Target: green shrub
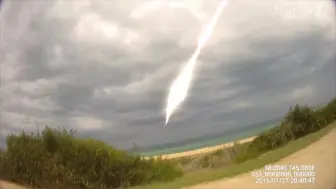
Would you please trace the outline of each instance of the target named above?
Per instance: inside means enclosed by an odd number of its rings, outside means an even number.
[[[188,157],[184,157],[177,159],[177,162],[183,165],[186,165],[191,163],[192,159],[193,158],[186,156]]]
[[[335,120],[336,120],[336,97],[331,101],[326,105],[326,106],[322,108],[317,110],[315,114],[316,114],[319,122],[321,123],[322,127],[326,126],[327,125]]]
[[[4,177],[5,169],[6,165],[6,161],[7,162],[5,158],[6,158],[5,153],[0,147],[0,178]]]
[[[313,111],[307,106],[301,107],[297,104],[293,109],[291,108],[287,115],[285,117],[285,123],[287,123],[292,126],[291,127],[292,132],[295,138],[299,138],[308,134],[315,131],[319,130],[320,126],[318,123],[318,120],[316,116]]]
[[[285,145],[290,141],[304,136],[311,133],[319,130],[327,125],[332,122],[336,120],[336,98],[335,98],[324,107],[314,111],[307,106],[301,106],[297,105],[290,109],[286,115],[283,121],[277,126],[273,128],[263,132],[256,137],[249,145],[245,150],[240,150],[235,159],[238,163],[257,157],[263,153],[268,151]]]
[[[154,181],[168,181],[184,175],[182,171],[177,165],[186,165],[188,169],[201,168],[220,167],[227,164],[240,163],[257,157],[263,153],[282,146],[291,141],[321,129],[332,122],[336,120],[336,97],[326,105],[326,106],[314,111],[307,106],[301,106],[297,105],[291,108],[279,125],[260,134],[251,142],[244,144],[238,144],[236,141],[232,147],[217,150],[213,153],[202,156],[192,157],[188,157],[176,160],[164,160],[160,157],[153,159],[146,160],[142,158],[111,147],[100,141],[91,139],[79,139],[75,138],[75,132],[70,130],[52,129],[47,127],[39,134],[30,134],[22,132],[18,135],[12,134],[6,137],[7,148],[4,150],[0,148],[0,179],[8,180],[38,188],[59,189],[68,188],[95,189],[120,188],[148,183]]]
[[[134,156],[123,151],[115,149],[100,141],[89,139],[78,139],[74,138],[74,132],[65,130],[53,129],[46,127],[41,134],[28,134],[24,132],[18,135],[11,135],[6,138],[7,147],[6,151],[0,151],[0,170],[5,170],[0,172],[0,179],[4,179],[9,180],[39,188],[79,188],[86,189],[115,188],[131,186],[148,183],[154,181],[167,181],[182,176],[183,172],[174,164],[171,161],[159,159],[155,160],[146,160],[138,156]]]
[[[204,155],[204,157],[200,159],[199,163],[202,169],[203,168],[209,168],[211,165],[212,160],[211,156],[206,155],[205,157]]]
[[[224,156],[225,154],[225,153],[224,149],[219,149],[217,150],[212,153],[212,156],[216,156],[214,157],[220,158]]]
[[[236,163],[236,159],[238,154],[242,154],[241,152],[243,149],[244,151],[247,146],[246,144],[241,144],[236,141],[235,141],[233,145],[229,147],[224,147],[213,152],[208,154],[202,155],[197,159],[195,161],[196,168],[204,169],[205,168],[220,168],[231,164]]]

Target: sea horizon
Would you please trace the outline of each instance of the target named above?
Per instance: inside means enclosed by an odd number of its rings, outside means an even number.
[[[281,118],[277,118],[272,120],[271,120],[260,123],[248,125],[227,131],[214,135],[206,136],[177,142],[173,143],[169,143],[145,148],[138,148],[136,153],[142,156],[156,156],[166,154],[176,153],[195,150],[202,148],[210,147],[226,143],[243,139],[255,136],[259,134],[265,130],[269,129],[275,126],[281,122]]]

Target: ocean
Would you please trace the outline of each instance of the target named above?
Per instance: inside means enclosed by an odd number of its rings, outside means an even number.
[[[279,124],[281,119],[273,120],[257,124],[247,126],[236,129],[211,136],[204,137],[190,140],[186,141],[181,141],[176,143],[157,146],[146,149],[139,149],[138,153],[142,156],[154,156],[182,152],[208,147],[214,146],[233,141],[247,138],[255,136],[259,134],[265,130],[269,129]]]

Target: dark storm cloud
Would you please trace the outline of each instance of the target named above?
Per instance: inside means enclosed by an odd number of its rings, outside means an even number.
[[[204,8],[194,9],[199,12],[194,16],[184,9],[169,9],[156,11],[142,17],[131,12],[141,1],[116,1],[111,4],[106,1],[72,1],[60,3],[60,1],[36,1],[28,4],[16,1],[7,4],[2,20],[5,27],[3,33],[4,39],[0,58],[1,64],[1,95],[2,99],[1,130],[2,136],[11,131],[18,131],[22,128],[35,131],[37,124],[48,124],[76,129],[81,136],[98,138],[121,148],[129,148],[133,141],[142,146],[161,144],[200,137],[282,116],[293,103],[323,103],[335,95],[334,61],[331,57],[335,43],[334,35],[336,25],[330,20],[314,20],[309,17],[290,20],[269,14],[269,4],[232,3],[226,10],[207,46],[201,54],[189,95],[186,101],[174,116],[168,127],[163,130],[166,97],[170,83],[195,49],[196,39],[203,25],[212,14],[217,5],[217,1],[203,2]],[[206,13],[205,20],[197,20],[201,13]],[[196,1],[190,1],[188,6],[192,7],[196,5]],[[17,11],[22,11],[20,15],[13,14]]]

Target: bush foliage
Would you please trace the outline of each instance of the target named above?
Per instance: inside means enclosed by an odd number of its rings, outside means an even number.
[[[238,154],[236,158],[236,162],[242,162],[256,157],[267,151],[280,147],[288,143],[288,142],[304,136],[311,133],[319,130],[325,127],[332,122],[336,120],[336,97],[324,107],[316,110],[315,111],[307,106],[301,106],[297,105],[291,108],[284,118],[282,122],[277,126],[258,135],[249,145],[246,149]]]
[[[324,107],[316,110],[313,110],[307,106],[301,106],[297,105],[291,108],[279,125],[260,134],[251,142],[242,144],[235,142],[232,147],[220,149],[212,153],[195,157],[187,157],[176,160],[163,160],[162,158],[146,160],[142,158],[111,147],[100,141],[91,139],[79,139],[74,137],[76,132],[46,127],[41,134],[30,134],[23,132],[18,135],[9,135],[7,138],[7,148],[4,150],[0,148],[0,179],[4,179],[31,186],[35,188],[62,189],[80,188],[81,189],[94,189],[121,188],[148,183],[154,181],[168,181],[183,175],[182,169],[186,172],[208,169],[217,168],[234,163],[240,163],[250,159],[255,158],[263,153],[285,145],[291,141],[321,129],[336,120],[336,98],[335,98]]]
[[[138,156],[134,156],[122,151],[113,148],[100,141],[89,139],[75,139],[74,132],[46,127],[41,134],[28,134],[24,132],[18,135],[11,135],[6,138],[7,146],[6,151],[0,151],[0,179],[8,180],[38,188],[79,188],[84,189],[117,188],[137,185],[147,183],[153,181],[168,181],[180,176],[184,173],[168,160],[145,160]]]

